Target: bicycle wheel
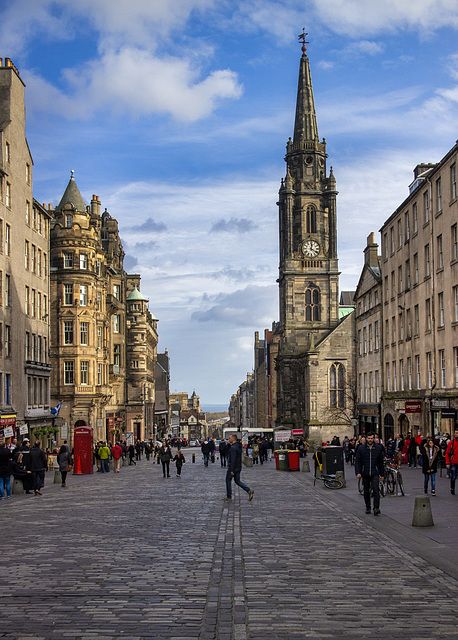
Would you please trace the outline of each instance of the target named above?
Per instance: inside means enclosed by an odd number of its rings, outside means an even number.
[[[379,488],[380,494],[383,498],[386,494],[387,490],[386,477],[384,481],[379,480]]]
[[[398,486],[402,496],[404,496],[405,495],[403,485],[403,481],[402,476],[400,472],[398,472],[397,477]]]
[[[363,478],[359,478],[358,481],[358,490],[361,495],[363,494],[364,490],[362,479]]]
[[[385,479],[387,490],[391,495],[395,492],[395,488],[396,484],[395,476],[391,470],[387,474]]]
[[[329,488],[330,489],[339,489],[343,487],[343,483],[339,480],[335,479],[325,479],[324,482],[325,487]]]

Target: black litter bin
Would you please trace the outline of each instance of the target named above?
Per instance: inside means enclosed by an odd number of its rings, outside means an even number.
[[[344,471],[344,462],[343,447],[339,446],[327,446],[322,448],[322,473],[326,475],[335,475],[339,471]]]

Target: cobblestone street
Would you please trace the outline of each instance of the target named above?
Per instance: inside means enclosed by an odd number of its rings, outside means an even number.
[[[3,545],[0,638],[11,640],[83,639],[88,640],[179,639],[260,640],[313,638],[351,640],[357,638],[419,640],[458,638],[458,600],[456,524],[457,501],[449,493],[446,478],[438,478],[438,495],[434,506],[435,529],[414,529],[402,520],[405,513],[411,522],[414,496],[421,494],[421,471],[405,470],[406,497],[382,499],[382,516],[365,515],[362,497],[356,491],[352,469],[346,468],[348,488],[329,492],[320,483],[314,488],[312,474],[276,472],[274,462],[243,470],[242,479],[256,491],[252,503],[237,487],[232,503],[223,503],[225,470],[217,462],[204,469],[198,449],[196,465],[191,463],[192,451],[188,449],[182,478],[163,479],[159,465],[143,460],[134,467],[123,467],[120,473],[69,476],[67,490],[54,483],[49,472],[42,496],[16,495],[0,504],[3,539],[12,546]],[[449,526],[446,513],[454,517]]]

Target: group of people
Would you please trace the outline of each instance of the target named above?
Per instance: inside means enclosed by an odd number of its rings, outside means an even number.
[[[41,446],[40,440],[36,440],[32,448],[28,438],[24,438],[20,447],[15,439],[7,445],[4,440],[0,440],[0,496],[1,500],[12,498],[11,476],[22,483],[22,487],[26,494],[33,494],[41,497],[45,479],[45,473],[48,469],[48,454]],[[61,486],[65,489],[67,474],[72,465],[72,456],[66,440],[57,453],[57,461],[62,478]]]
[[[356,477],[362,478],[364,490],[364,497],[366,508],[366,513],[371,513],[371,496],[373,496],[373,507],[375,516],[380,513],[380,501],[379,480],[383,481],[385,472],[385,459],[396,460],[401,464],[403,452],[407,453],[407,462],[409,467],[421,467],[424,479],[424,493],[427,494],[431,483],[431,495],[436,496],[436,475],[438,466],[443,458],[450,482],[450,493],[455,496],[455,487],[458,468],[458,428],[451,439],[449,434],[444,434],[439,438],[425,437],[419,432],[415,438],[410,432],[405,439],[398,435],[396,439],[390,437],[385,447],[377,435],[371,432],[364,437],[360,436],[355,447],[354,461]]]

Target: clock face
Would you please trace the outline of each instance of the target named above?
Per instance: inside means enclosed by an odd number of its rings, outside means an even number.
[[[309,240],[304,243],[303,248],[303,254],[309,257],[315,257],[319,254],[320,250],[320,245],[315,241],[313,240]]]

